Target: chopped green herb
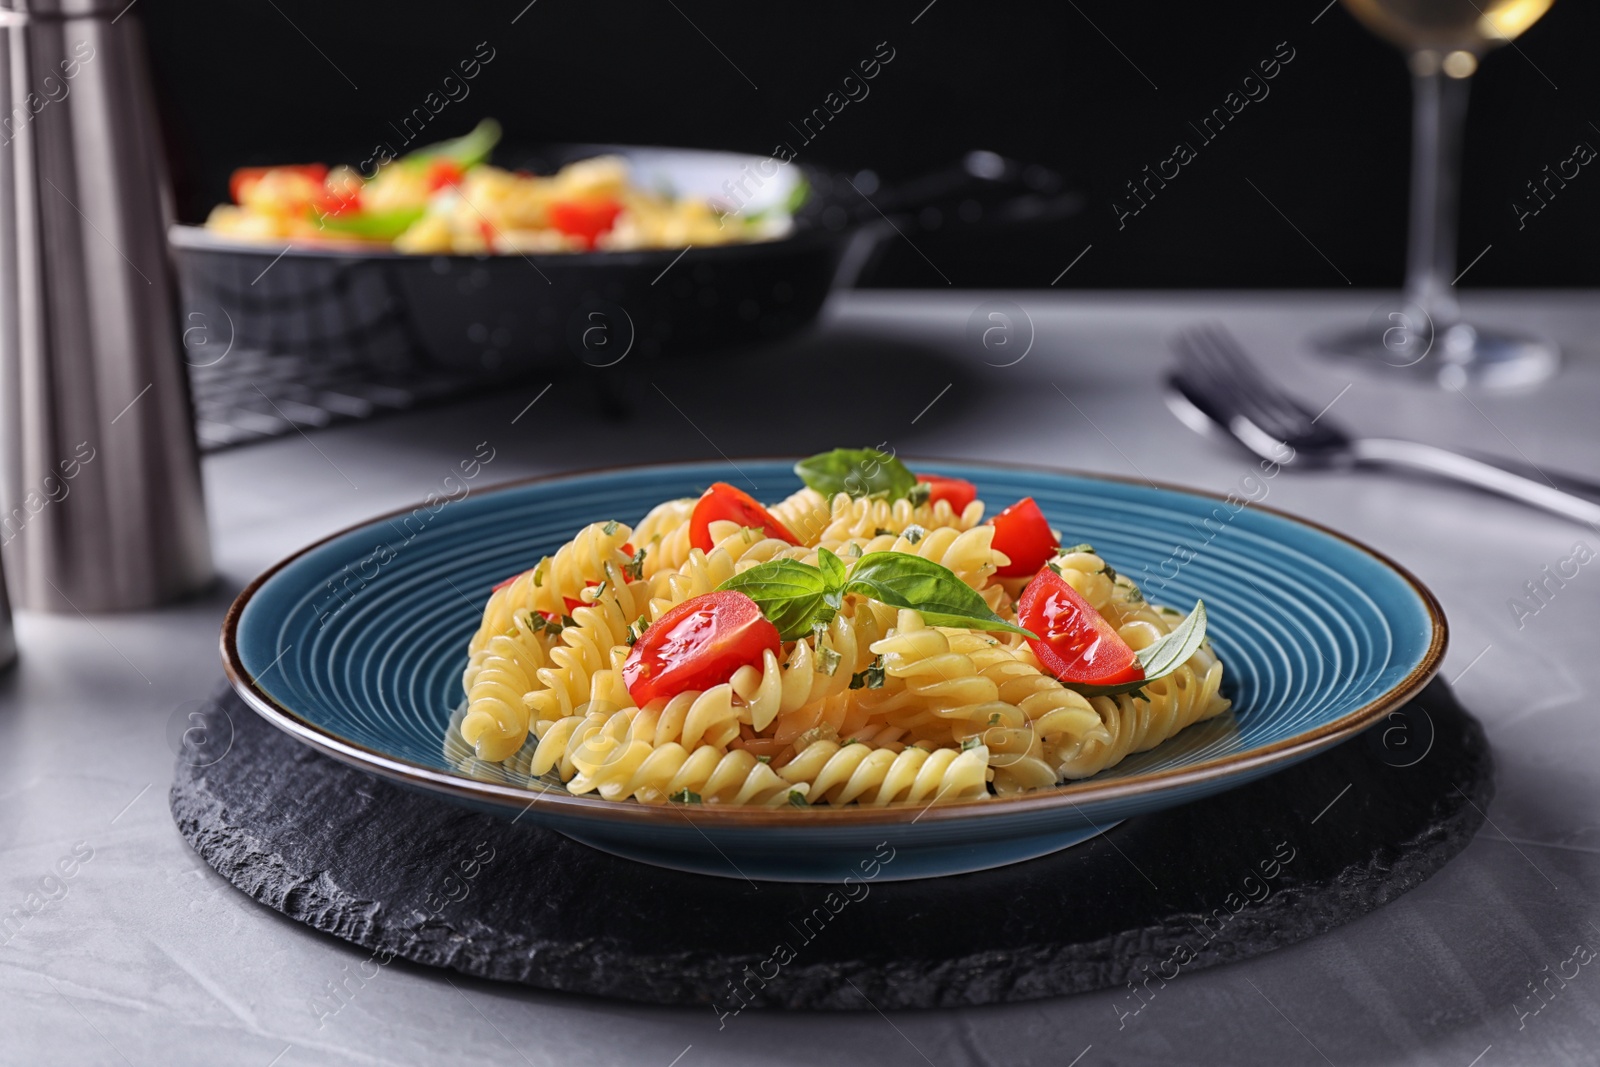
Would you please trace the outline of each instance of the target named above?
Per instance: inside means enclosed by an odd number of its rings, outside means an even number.
[[[1058,576],[1061,576],[1063,572],[1061,567],[1053,561],[1051,561],[1046,564],[1052,572]]]
[[[636,581],[643,579],[642,571],[646,553],[646,549],[641,547],[622,568],[622,572],[625,578]]]
[[[853,558],[858,559],[863,555],[863,550],[860,544],[852,541],[849,545]]]
[[[595,588],[593,596],[593,601],[598,601],[605,592],[608,584],[607,580],[602,580]]]
[[[881,654],[863,671],[853,674],[849,687],[851,690],[864,688],[871,689],[881,689],[885,683],[885,672]]]
[[[1143,603],[1145,599],[1141,591],[1137,586],[1130,585],[1125,587],[1125,602],[1132,604]]]
[[[837,670],[842,658],[838,652],[825,646],[819,646],[816,651],[817,671],[827,676],[832,676]]]
[[[533,575],[533,581],[536,588],[541,587],[546,566],[548,562],[548,558],[539,563],[534,570]]]
[[[686,788],[668,796],[669,801],[677,803],[690,804],[699,804],[703,803],[702,797],[698,794]]]
[[[1087,543],[1080,543],[1073,546],[1061,548],[1057,554],[1064,555],[1079,553],[1095,554],[1093,546]]]
[[[922,526],[913,524],[902,531],[901,535],[905,538],[913,545],[919,543],[926,535],[926,531]]]
[[[563,627],[553,620],[545,618],[541,613],[529,611],[523,618],[523,624],[529,633],[536,635],[542,631],[548,633],[552,636],[558,635],[562,631]]]
[[[1117,580],[1118,572],[1108,563],[1103,565],[1101,573],[1105,575],[1114,582]]]
[[[769,755],[758,755],[756,758],[759,763],[766,764],[770,764],[773,758]]]
[[[875,530],[874,536],[895,536],[897,531],[882,527],[877,527]]]
[[[561,622],[563,627],[572,627],[577,625],[574,619],[569,615],[565,614],[561,616]]]
[[[799,790],[791,790],[788,795],[788,803],[792,806],[802,808],[809,807],[805,794]]]
[[[996,712],[989,717],[988,724],[990,726],[994,726],[999,724],[1001,720],[1001,716],[1000,713]]]
[[[975,735],[966,739],[961,742],[961,751],[965,752],[982,745],[981,736]]]
[[[927,503],[931,494],[932,486],[927,483],[920,482],[907,493],[906,498],[913,507],[919,507]]]
[[[614,520],[606,522],[602,529],[605,536],[614,536],[620,528],[620,523]]]

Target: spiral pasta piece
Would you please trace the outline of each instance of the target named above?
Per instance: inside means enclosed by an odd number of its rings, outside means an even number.
[[[692,497],[664,502],[648,512],[633,532],[633,545],[645,551],[642,568],[644,578],[649,579],[660,573],[676,570],[682,566],[687,559],[690,548],[689,535],[689,521],[696,502]]]
[[[872,644],[884,631],[881,613],[873,611],[863,599],[852,597],[845,610],[839,613],[816,640],[795,641],[791,654],[782,662],[769,650],[763,653],[762,667],[743,666],[729,679],[733,689],[748,707],[753,730],[764,731],[773,720],[785,715],[791,716],[817,701],[848,694],[854,675],[872,662]]]
[[[808,803],[824,801],[837,805],[855,802],[879,806],[894,802],[929,803],[987,798],[987,750],[980,745],[964,751],[946,748],[931,750],[913,746],[896,752],[859,743],[840,745],[823,739],[812,744],[777,772],[786,782],[809,785]]]
[[[831,520],[832,508],[829,499],[821,493],[808,487],[804,487],[783,500],[769,507],[769,512],[805,545],[815,545]]]
[[[803,800],[810,786],[788,782],[755,756],[740,749],[724,752],[709,744],[691,750],[674,741],[656,747],[640,740],[584,746],[575,756],[574,765],[578,771],[568,784],[569,791],[580,794],[595,791],[607,800],[623,800],[633,797],[644,803],[663,803],[676,796],[692,795],[702,803],[771,806],[792,802],[791,798]]]
[[[622,549],[632,534],[628,526],[616,522],[590,524],[557,552],[491,593],[478,630],[469,646],[469,653],[478,651],[493,635],[515,632],[515,614],[520,611],[546,612],[558,616],[566,614],[566,599],[580,600],[583,588],[606,579],[608,564],[620,571],[631,559]]]
[[[665,700],[653,701],[643,709],[625,709],[614,716],[627,722],[626,737],[630,740],[641,740],[655,746],[676,742],[691,750],[703,744],[725,749],[739,734],[739,727],[746,710],[735,706],[733,688],[725,683],[704,691],[685,691]]]
[[[570,780],[577,772],[573,757],[578,748],[586,742],[590,736],[603,728],[607,721],[607,716],[599,712],[583,714],[535,724],[533,728],[539,740],[530,761],[529,773],[536,778],[554,770],[563,781]]]
[[[1142,697],[1129,694],[1091,698],[1109,735],[1108,741],[1087,740],[1078,752],[1062,760],[1061,776],[1075,779],[1094,775],[1133,753],[1147,751],[1191,725],[1221,713],[1230,705],[1216,692],[1221,678],[1221,665],[1213,661],[1207,667],[1196,664],[1202,653],[1198,654],[1173,674],[1145,686]]]
[[[918,612],[902,608],[898,613],[894,633],[870,646],[872,651],[883,657],[886,675],[907,680],[907,691],[937,707],[958,707],[998,700],[998,689],[993,682],[978,675],[970,657],[952,650],[946,635],[938,629],[926,625]]]
[[[1023,753],[1011,763],[993,757],[990,763],[1007,767],[1004,784],[997,774],[997,788],[1039,788],[1026,782],[1041,782],[1048,773],[1049,785],[1059,778],[1061,765],[1078,754],[1088,741],[1111,742],[1111,736],[1087,698],[1063,686],[1060,681],[1019,657],[1015,651],[982,634],[960,633],[950,635],[951,648],[966,653],[979,673],[996,684],[1000,702],[1020,711],[1020,723],[1007,716],[1005,725],[993,724],[978,735],[1001,752]],[[1024,747],[1009,731],[1024,730],[1030,742]],[[1023,760],[1038,760],[1037,766]]]
[[[523,701],[539,721],[557,720],[592,709],[610,711],[634,705],[621,679],[621,669],[628,653],[629,626],[643,614],[649,597],[644,582],[628,583],[614,564],[608,564],[608,576],[601,585],[584,590],[588,600],[570,613],[574,624],[563,628],[547,653],[548,664],[534,672],[534,683],[526,690]]]
[[[495,634],[472,658],[471,680],[467,689],[468,709],[460,725],[461,735],[474,749],[478,759],[497,761],[506,759],[522,747],[529,730],[529,712],[522,697],[535,683],[535,673],[545,665],[543,645],[532,634],[516,633],[511,635]]]
[[[914,524],[928,530],[944,527],[965,531],[977,526],[982,520],[983,506],[980,501],[974,501],[958,514],[943,500],[929,504],[913,505],[904,498],[892,502],[878,498],[853,498],[845,493],[839,493],[831,499],[829,519],[816,539],[818,544],[830,544],[879,536],[879,531],[898,534]]]

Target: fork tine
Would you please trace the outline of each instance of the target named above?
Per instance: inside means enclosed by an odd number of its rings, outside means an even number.
[[[1299,421],[1308,415],[1295,399],[1272,382],[1246,353],[1235,337],[1221,326],[1213,325],[1206,331],[1220,359],[1239,382],[1250,387],[1258,398],[1283,411],[1285,415]]]
[[[1310,413],[1287,394],[1272,384],[1252,362],[1232,335],[1219,326],[1208,324],[1193,329],[1190,349],[1199,359],[1213,386],[1232,396],[1239,412],[1281,440],[1310,430]]]

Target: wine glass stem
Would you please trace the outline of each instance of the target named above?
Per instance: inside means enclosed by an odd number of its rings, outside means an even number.
[[[1414,115],[1409,242],[1405,288],[1406,302],[1431,317],[1435,331],[1441,331],[1456,322],[1460,312],[1453,293],[1455,261],[1460,151],[1468,93],[1468,79],[1445,76],[1435,58],[1431,73],[1413,73]]]

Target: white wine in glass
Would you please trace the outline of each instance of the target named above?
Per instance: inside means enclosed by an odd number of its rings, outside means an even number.
[[[1484,0],[1480,4],[1469,0],[1346,0],[1346,7],[1371,30],[1408,51],[1424,49],[1446,52],[1461,50],[1477,55],[1520,35],[1548,11],[1553,0]]]
[[[1459,155],[1470,78],[1484,53],[1517,37],[1547,12],[1554,0],[1342,0],[1349,11],[1374,32],[1408,52],[1414,87],[1414,108],[1410,219],[1405,287],[1398,303],[1377,311],[1365,327],[1317,338],[1316,349],[1325,354],[1378,362],[1437,379],[1443,385],[1517,386],[1540,381],[1555,371],[1560,354],[1552,343],[1537,337],[1483,327],[1463,321],[1453,292]]]

